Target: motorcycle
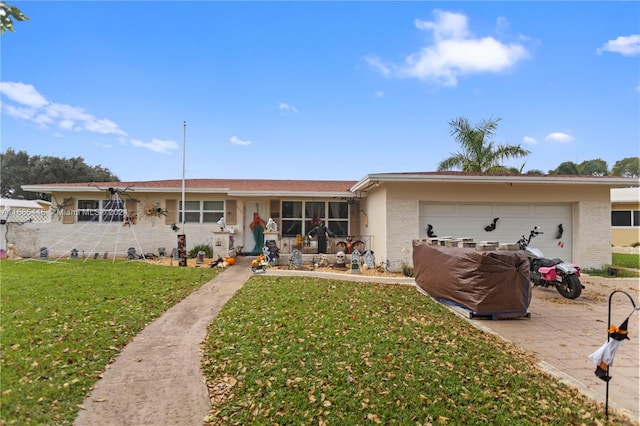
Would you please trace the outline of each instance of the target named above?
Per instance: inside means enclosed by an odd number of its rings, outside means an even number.
[[[575,299],[579,297],[584,286],[580,283],[580,266],[568,263],[558,258],[551,259],[545,258],[543,252],[538,248],[530,245],[531,239],[543,233],[538,226],[535,226],[528,238],[523,235],[518,242],[520,250],[524,250],[530,263],[530,275],[535,287],[555,287],[562,296],[569,299]]]

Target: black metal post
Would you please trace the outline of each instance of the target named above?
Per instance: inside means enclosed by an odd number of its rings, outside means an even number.
[[[629,298],[634,309],[631,314],[636,310],[640,309],[636,305],[631,295],[624,291],[620,290],[616,290],[610,293],[608,305],[608,317],[607,326],[611,325],[611,309],[612,299],[615,293],[623,293]],[[606,375],[607,379],[606,381],[605,404],[605,417],[608,421],[609,392],[609,381],[610,376],[609,373],[611,366],[607,367]],[[610,339],[609,333],[607,330],[607,343]]]

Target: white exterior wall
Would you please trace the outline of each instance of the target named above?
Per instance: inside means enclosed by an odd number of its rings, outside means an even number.
[[[48,247],[49,257],[68,257],[72,249],[78,249],[81,256],[84,250],[85,256],[92,256],[97,252],[102,256],[106,251],[111,256],[126,257],[128,248],[133,246],[138,254],[142,252],[158,254],[158,249],[164,246],[168,257],[171,253],[172,249],[177,247],[177,236],[185,231],[187,243],[187,251],[200,244],[208,244],[213,246],[213,232],[220,229],[216,224],[199,225],[195,224],[186,224],[184,229],[174,232],[165,222],[152,224],[143,222],[130,226],[124,226],[120,223],[106,224],[95,223],[77,224],[63,224],[55,219],[52,223],[46,224],[27,223],[20,226],[12,225],[9,231],[9,243],[14,244],[18,251],[19,256],[24,257],[38,256],[40,247]]]
[[[418,238],[417,232],[419,228],[419,202],[415,199],[388,199],[386,207],[387,217],[386,227],[387,239],[387,251],[386,256],[389,261],[391,270],[401,270],[403,261],[412,266],[412,240]]]
[[[573,248],[574,258],[574,262],[584,269],[595,268],[600,268],[607,264],[611,264],[611,235],[610,231],[611,225],[611,209],[609,201],[587,201],[579,202],[574,209],[574,229],[573,234],[574,244]]]

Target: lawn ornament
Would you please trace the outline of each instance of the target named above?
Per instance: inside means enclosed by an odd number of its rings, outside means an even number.
[[[276,222],[271,218],[269,218],[266,225],[266,230],[270,232],[277,232],[278,230],[278,226]]]
[[[257,258],[253,259],[251,265],[251,269],[253,273],[264,272],[266,272],[267,267],[269,267],[269,263],[265,260],[265,258],[264,254],[260,254]]]
[[[596,366],[595,375],[606,383],[605,410],[605,418],[608,419],[608,415],[609,383],[611,379],[610,372],[610,368],[613,364],[615,355],[624,340],[630,340],[628,336],[628,320],[636,311],[640,310],[640,306],[637,306],[631,295],[624,291],[620,290],[616,290],[609,294],[608,324],[610,325],[607,331],[607,341],[588,357]],[[611,314],[612,298],[617,293],[622,293],[628,297],[633,307],[632,311],[624,320],[618,328],[611,323]]]

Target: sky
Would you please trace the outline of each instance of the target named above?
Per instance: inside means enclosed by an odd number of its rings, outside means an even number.
[[[297,2],[179,2],[9,1],[30,18],[0,37],[1,148],[66,158],[82,157],[88,165],[105,167],[123,181],[195,178],[360,180],[369,174],[436,171],[438,163],[459,150],[448,123],[462,116],[475,126],[485,120],[499,120],[493,143],[519,145],[531,152],[526,158],[507,160],[506,166],[547,172],[565,161],[579,162],[600,158],[612,167],[617,160],[640,155],[640,1],[369,2],[365,1]]]

